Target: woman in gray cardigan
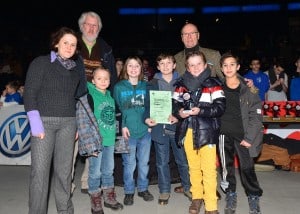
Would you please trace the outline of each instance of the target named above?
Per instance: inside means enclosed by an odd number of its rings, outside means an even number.
[[[53,176],[54,194],[58,213],[64,213],[73,214],[74,210],[71,198],[71,174],[75,136],[77,127],[76,126],[75,108],[76,102],[75,96],[83,93],[78,91],[79,88],[85,92],[85,81],[82,60],[76,56],[77,44],[77,40],[76,33],[71,29],[63,27],[53,34],[51,44],[51,53],[47,55],[38,57],[31,62],[26,76],[24,98],[24,105],[29,121],[31,129],[31,168],[29,192],[29,214],[34,214],[47,213],[48,197],[51,165],[53,161]]]

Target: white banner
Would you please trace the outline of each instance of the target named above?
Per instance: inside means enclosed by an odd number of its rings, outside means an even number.
[[[28,120],[23,105],[14,105],[6,107],[1,107],[0,110],[0,165],[31,165],[30,150],[30,128]]]
[[[287,138],[298,140],[300,140],[300,123],[290,123],[292,124],[282,123],[283,124],[277,123],[279,124],[271,124],[265,125],[265,134],[269,134],[271,133],[276,135],[284,139]]]

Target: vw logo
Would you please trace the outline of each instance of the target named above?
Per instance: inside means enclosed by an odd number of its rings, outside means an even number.
[[[30,150],[30,126],[25,112],[21,112],[14,114],[9,117],[3,122],[1,127],[0,128],[0,153],[2,153],[6,156],[11,158],[14,157],[19,157],[29,152]]]

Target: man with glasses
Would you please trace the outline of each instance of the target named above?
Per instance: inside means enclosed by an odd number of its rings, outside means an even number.
[[[184,50],[183,50],[179,52],[174,56],[176,60],[176,71],[180,73],[181,76],[186,70],[185,63],[185,57],[187,53],[192,51],[199,50],[204,53],[205,56],[207,60],[207,63],[212,71],[211,76],[216,77],[216,76],[223,80],[224,77],[220,68],[220,60],[221,56],[219,51],[214,50],[206,48],[200,47],[199,42],[200,37],[200,33],[196,25],[195,25],[191,23],[187,23],[182,27],[181,32],[181,39],[184,45]]]
[[[219,51],[211,49],[200,47],[199,42],[200,37],[200,33],[196,25],[195,25],[191,23],[187,23],[182,27],[181,32],[181,39],[184,45],[184,49],[183,50],[179,52],[174,56],[176,60],[176,71],[181,75],[183,75],[186,70],[185,62],[187,53],[199,50],[204,53],[205,57],[206,57],[207,63],[211,70],[211,76],[216,77],[216,76],[221,79],[225,78],[224,77],[223,73],[221,71],[220,64],[220,60],[221,56]],[[182,185],[175,187],[174,192],[179,193],[185,193],[189,191],[184,190],[184,189]],[[218,191],[216,194],[219,200],[221,196]]]
[[[111,73],[110,82],[111,82],[109,90],[112,90],[117,80],[117,74],[115,66],[115,60],[112,52],[112,48],[100,37],[98,36],[102,28],[102,22],[100,16],[94,12],[91,11],[87,12],[83,12],[79,19],[78,23],[81,33],[79,40],[80,49],[80,53],[83,58],[85,67],[87,80],[91,82],[92,75],[92,71],[97,67],[102,66],[108,69]]]

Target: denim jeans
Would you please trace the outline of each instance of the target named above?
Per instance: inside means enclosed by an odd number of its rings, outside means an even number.
[[[130,152],[122,154],[123,164],[123,172],[124,190],[125,194],[135,194],[135,184],[134,173],[137,164],[137,189],[139,193],[148,189],[149,180],[148,179],[149,165],[149,161],[151,145],[151,135],[148,131],[143,137],[137,139],[129,137],[129,142]]]
[[[97,157],[91,156],[89,158],[89,175],[88,179],[89,193],[91,194],[95,193],[100,192],[99,186],[103,189],[113,188],[114,186],[114,179],[113,175],[114,165],[114,146],[103,146],[103,150],[99,153]]]
[[[167,135],[170,141],[160,142],[154,142],[156,157],[156,164],[158,175],[158,185],[160,193],[170,193],[171,189],[171,183],[169,163],[170,149],[171,145],[174,157],[174,158],[177,165],[179,174],[181,179],[181,183],[185,191],[190,191],[190,183],[189,176],[188,165],[185,153],[184,148],[177,145],[175,141],[175,132],[166,132],[166,137]]]

